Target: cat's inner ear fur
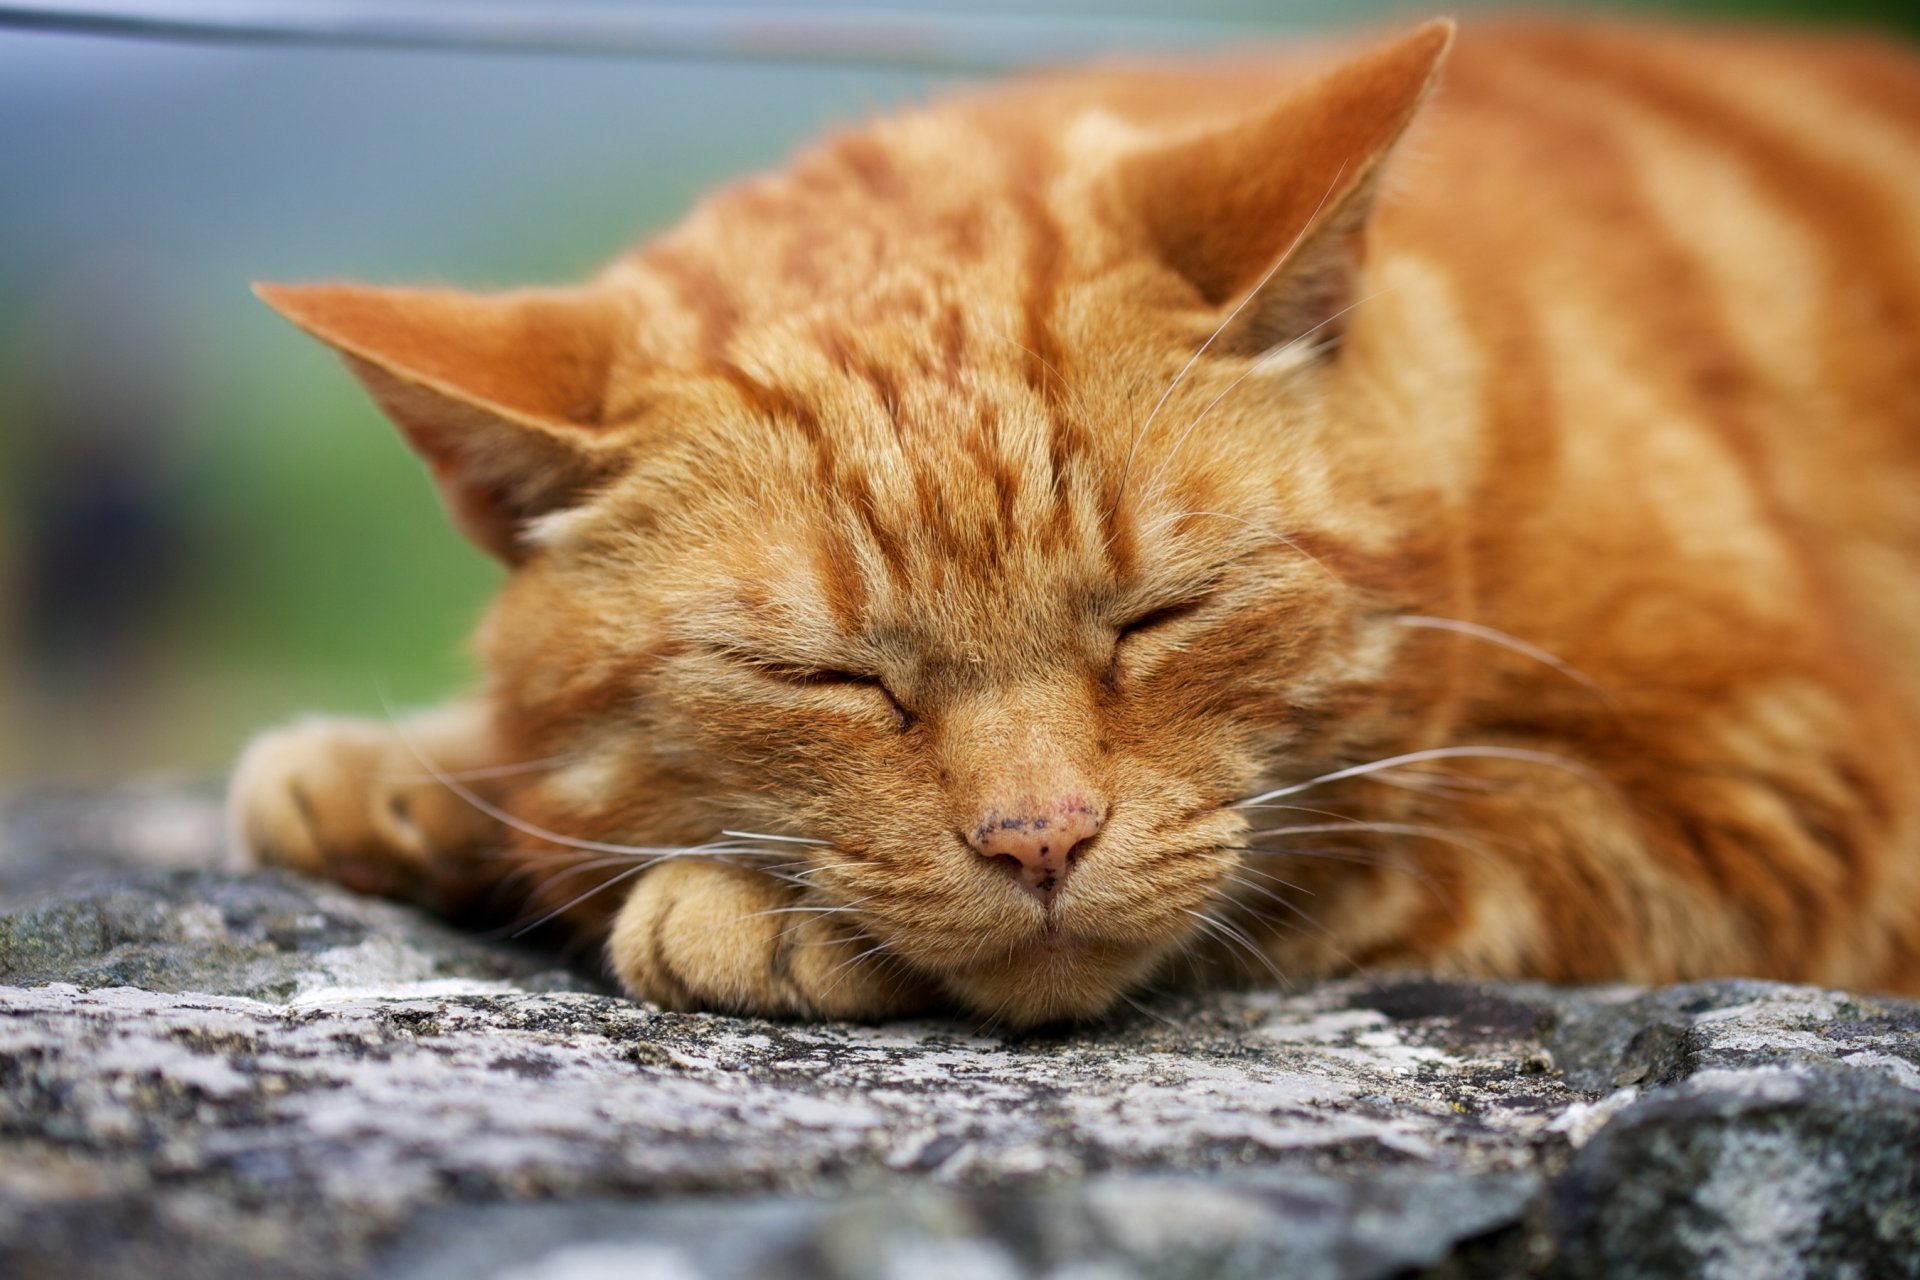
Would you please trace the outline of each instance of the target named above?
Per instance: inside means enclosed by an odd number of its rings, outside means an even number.
[[[283,315],[339,352],[370,394],[427,462],[456,525],[475,543],[512,564],[525,554],[520,534],[527,522],[571,503],[610,475],[620,459],[604,436],[608,370],[622,332],[617,301],[589,288],[476,295],[448,289],[398,289],[367,286],[257,284],[254,292]]]
[[[1137,215],[1154,253],[1189,282],[1207,304],[1227,311],[1246,303],[1217,336],[1215,350],[1253,355],[1290,344],[1336,344],[1353,305],[1365,229],[1379,190],[1384,162],[1432,89],[1453,37],[1453,22],[1439,19],[1396,41],[1357,55],[1244,119],[1152,147],[1125,160],[1119,175],[1124,199]]]

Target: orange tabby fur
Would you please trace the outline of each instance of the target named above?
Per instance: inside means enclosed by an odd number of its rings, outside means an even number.
[[[686,223],[577,288],[486,296],[348,286],[262,286],[263,298],[341,353],[432,466],[460,526],[514,567],[479,639],[489,679],[476,701],[397,728],[316,721],[264,737],[239,766],[233,804],[255,855],[440,903],[501,903],[599,937],[629,991],[673,1006],[858,1017],[954,1005],[1017,1025],[1102,1012],[1132,989],[1194,972],[1294,979],[1376,965],[1574,981],[1744,975],[1920,991],[1920,65],[1868,42],[1599,26],[1496,24],[1461,36],[1436,23],[1391,42],[1208,64],[1056,75],[880,122],[705,201]],[[1058,799],[1098,830],[1045,901],[968,842],[1004,811],[1041,813]],[[1431,751],[1415,760],[1317,783],[1326,772]]]

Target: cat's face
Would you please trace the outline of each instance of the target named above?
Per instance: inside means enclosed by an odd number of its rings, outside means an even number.
[[[1011,376],[981,392],[999,425],[953,422],[919,445],[852,386],[829,435],[753,418],[693,418],[688,442],[655,455],[595,503],[551,520],[497,615],[490,650],[496,677],[543,727],[528,735],[527,754],[574,756],[532,796],[542,822],[599,839],[696,841],[733,827],[828,841],[795,850],[822,901],[853,904],[874,939],[990,1008],[1012,989],[1054,1015],[1096,1009],[1194,931],[1232,877],[1244,813],[1228,807],[1280,758],[1327,759],[1329,733],[1352,731],[1380,663],[1377,608],[1308,551],[1297,478],[1236,464],[1231,450],[1140,448],[1124,432],[1088,433],[1063,453],[1049,446],[1063,432],[1033,389]],[[1169,400],[1183,425],[1218,391],[1205,384]],[[1265,407],[1311,412],[1281,385]],[[557,706],[578,710],[546,728]]]
[[[1420,97],[1445,38],[1427,35],[1375,55],[1379,122],[1359,165],[1341,147],[1302,160],[1287,210],[1254,228],[1202,200],[1236,245],[1202,250],[1162,231],[1164,186],[1235,127],[1152,145],[1094,116],[1040,142],[958,109],[886,125],[710,203],[685,228],[573,294],[529,295],[478,315],[457,297],[342,290],[278,291],[269,298],[341,349],[433,463],[461,523],[517,566],[483,636],[502,730],[529,755],[560,762],[514,796],[523,817],[583,838],[640,845],[693,844],[734,828],[799,838],[787,867],[806,903],[844,907],[878,946],[981,1011],[1023,1023],[1096,1012],[1203,931],[1223,900],[1256,889],[1235,852],[1249,823],[1234,803],[1278,770],[1346,759],[1402,731],[1391,617],[1419,592],[1428,559],[1403,526],[1419,504],[1369,473],[1378,445],[1350,355],[1327,347],[1352,302],[1349,254],[1373,165]]]

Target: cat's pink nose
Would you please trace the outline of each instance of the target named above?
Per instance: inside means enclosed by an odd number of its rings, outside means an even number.
[[[1100,831],[1104,818],[1101,805],[1077,794],[1048,802],[1027,802],[1008,809],[988,808],[965,834],[969,844],[985,858],[1002,861],[1024,887],[1044,904],[1050,903],[1063,884],[1087,842]]]

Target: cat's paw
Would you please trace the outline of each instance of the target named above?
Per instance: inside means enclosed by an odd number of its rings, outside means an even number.
[[[250,744],[235,767],[228,798],[234,856],[244,865],[283,866],[335,880],[357,891],[412,898],[426,898],[447,861],[487,836],[493,822],[428,775],[390,727],[375,723],[311,718],[262,735]]]
[[[807,912],[789,887],[759,872],[714,861],[671,861],[649,871],[629,895],[614,923],[607,950],[616,975],[631,995],[677,1010],[712,1010],[768,1016],[817,1016],[858,1019],[899,1016],[931,1007],[934,994],[921,978],[904,971],[834,913]]]

